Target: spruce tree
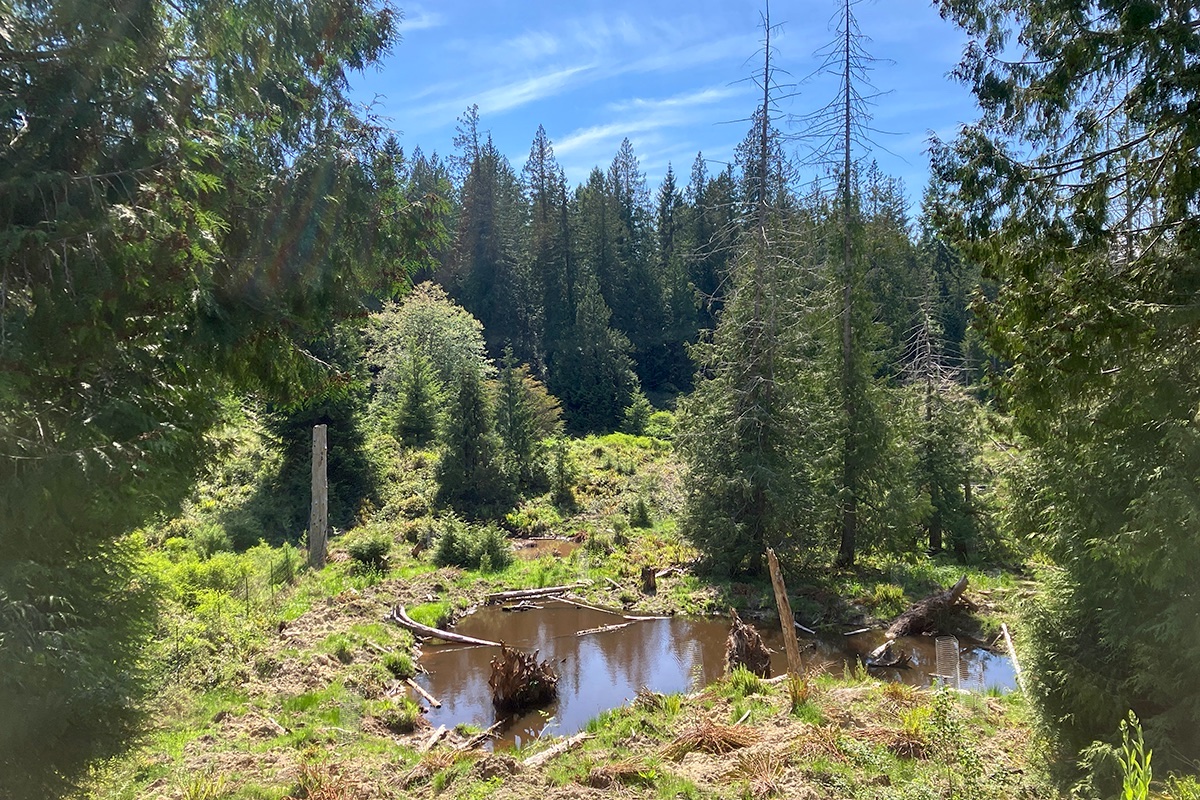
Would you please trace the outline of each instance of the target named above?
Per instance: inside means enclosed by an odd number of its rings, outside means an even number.
[[[481,375],[476,371],[467,370],[460,375],[451,390],[453,397],[447,410],[441,434],[441,455],[437,470],[438,500],[462,514],[481,515],[512,500],[513,476],[506,470],[502,455],[502,443],[495,429],[494,408]]]
[[[501,443],[506,472],[514,477],[522,488],[528,488],[543,483],[545,474],[542,458],[544,454],[538,428],[537,410],[526,384],[527,370],[516,362],[512,349],[509,345],[504,352],[498,377],[496,411],[496,430]]]

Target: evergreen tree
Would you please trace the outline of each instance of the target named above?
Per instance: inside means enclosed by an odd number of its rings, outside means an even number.
[[[406,281],[429,217],[378,190],[376,129],[357,116],[346,90],[349,72],[375,64],[394,41],[393,11],[374,2],[137,2],[39,3],[5,3],[0,81],[0,123],[5,129],[0,211],[0,514],[0,767],[8,797],[52,797],[68,795],[92,759],[113,754],[135,740],[139,697],[147,686],[139,651],[151,629],[152,583],[139,577],[137,546],[122,535],[177,507],[209,453],[207,431],[221,418],[223,399],[232,391],[288,402],[328,377],[306,348],[329,331],[332,320],[361,314],[363,298],[391,291]]]
[[[502,445],[506,472],[515,477],[522,489],[542,484],[545,478],[542,442],[543,437],[539,431],[535,402],[526,384],[527,372],[523,365],[517,364],[511,347],[506,347],[500,369],[497,389],[496,430]]]
[[[439,502],[450,506],[460,513],[478,515],[511,501],[514,477],[506,471],[502,456],[502,443],[495,429],[494,409],[481,376],[476,371],[466,371],[458,377],[457,384],[451,387],[453,398],[447,411],[441,436],[442,450],[437,472]]]
[[[504,342],[511,342],[523,358],[532,359],[537,350],[534,315],[526,261],[520,257],[518,238],[522,225],[524,205],[520,184],[508,161],[496,148],[489,134],[485,136],[478,131],[478,116],[473,106],[464,116],[456,142],[461,151],[457,162],[466,175],[462,183],[457,235],[448,266],[448,290],[482,323],[490,354],[499,356]]]
[[[656,237],[656,279],[663,288],[663,305],[660,324],[662,332],[662,363],[654,367],[660,383],[671,390],[687,389],[691,386],[694,367],[686,348],[697,340],[698,333],[697,304],[695,290],[689,279],[684,256],[690,245],[685,239],[686,211],[682,195],[676,187],[674,172],[669,165],[658,194],[655,231]]]
[[[967,258],[982,265],[999,286],[985,321],[991,345],[1011,365],[1004,378],[1004,401],[1028,443],[1029,472],[1011,515],[1059,567],[1030,616],[1032,691],[1059,753],[1070,760],[1097,738],[1112,741],[1128,709],[1136,709],[1158,763],[1193,767],[1200,755],[1200,595],[1194,589],[1200,562],[1198,479],[1200,475],[1200,352],[1195,300],[1200,280],[1200,188],[1194,155],[1200,143],[1200,87],[1195,80],[1200,31],[1192,6],[1164,2],[1059,4],[949,0],[942,7],[979,45],[966,53],[958,74],[973,86],[983,117],[934,153],[937,169],[954,185],[952,229]]]
[[[576,318],[567,338],[561,355],[550,374],[550,387],[554,394],[562,399],[569,426],[576,431],[611,431],[617,428],[638,384],[629,353],[631,348],[628,339],[609,325],[611,313],[604,301],[594,277],[586,273],[580,282]]]
[[[554,155],[552,147],[543,127],[539,126],[531,147],[530,155],[523,170],[524,187],[530,206],[530,217],[525,249],[531,281],[541,308],[537,315],[540,329],[539,358],[532,363],[537,367],[552,360],[564,341],[574,318],[574,279],[572,265],[565,179]]]
[[[400,440],[407,444],[421,446],[432,440],[439,428],[440,412],[443,400],[442,389],[435,370],[429,358],[419,347],[415,339],[409,339],[408,351],[398,368],[396,391],[398,395],[392,426],[395,433]]]

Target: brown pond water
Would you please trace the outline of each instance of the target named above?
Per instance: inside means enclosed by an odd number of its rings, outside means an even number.
[[[724,648],[729,625],[726,619],[683,617],[637,622],[618,630],[579,637],[576,632],[622,622],[618,616],[551,601],[537,601],[543,609],[509,613],[489,606],[463,618],[455,627],[456,632],[541,652],[541,658],[551,658],[559,674],[559,700],[545,708],[510,718],[496,741],[496,747],[509,747],[543,735],[569,735],[577,732],[599,713],[632,700],[640,686],[664,693],[689,691],[721,677],[724,667]],[[428,673],[418,677],[419,684],[442,702],[442,707],[429,710],[428,719],[434,726],[467,723],[487,727],[500,719],[492,707],[487,684],[494,648],[427,643],[419,662]],[[806,666],[841,674],[885,640],[882,631],[873,631],[853,636],[818,638],[801,635],[800,642]],[[1008,658],[982,649],[960,649],[959,678],[962,689],[1014,688],[1017,681]],[[912,668],[871,670],[878,677],[926,687],[931,684],[936,662],[933,639],[926,637],[899,639],[896,644],[913,657]],[[757,626],[771,650],[773,675],[786,671],[786,659],[778,627]]]
[[[580,547],[580,543],[563,539],[527,539],[513,541],[514,552],[519,558],[530,560],[540,558],[547,555],[562,559],[569,557],[574,551]]]

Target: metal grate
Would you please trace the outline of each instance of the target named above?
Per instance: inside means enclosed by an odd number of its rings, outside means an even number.
[[[957,689],[961,687],[960,674],[960,658],[959,643],[956,637],[950,636],[940,636],[935,639],[936,669],[935,678],[945,685]]]

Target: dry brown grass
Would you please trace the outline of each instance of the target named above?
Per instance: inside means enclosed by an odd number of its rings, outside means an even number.
[[[780,782],[788,764],[785,756],[770,750],[759,750],[739,755],[737,766],[726,775],[728,779],[746,782],[750,794],[756,798],[764,798],[779,795],[783,791]]]
[[[589,786],[602,789],[611,787],[615,784],[630,785],[653,785],[653,777],[648,771],[645,763],[639,759],[628,759],[622,761],[604,764],[591,769],[584,782]]]
[[[299,797],[308,800],[351,800],[360,796],[355,788],[345,776],[338,773],[335,767],[328,764],[300,763],[295,797],[290,795],[283,800],[294,800]]]
[[[898,708],[911,708],[921,702],[920,691],[911,685],[895,682],[884,682],[880,690],[885,701]]]
[[[681,758],[688,753],[697,750],[709,753],[722,754],[756,743],[761,740],[761,733],[753,728],[741,725],[721,725],[706,719],[686,730],[662,750],[663,757],[675,759]]]
[[[795,752],[800,756],[806,759],[824,757],[835,760],[842,760],[844,756],[838,742],[842,732],[837,728],[832,726],[823,726],[805,725],[794,740],[793,747]]]
[[[465,760],[474,760],[482,756],[481,752],[475,750],[461,751],[442,747],[433,749],[422,755],[421,760],[399,779],[400,785],[406,789],[427,781],[440,771],[451,767]]]

